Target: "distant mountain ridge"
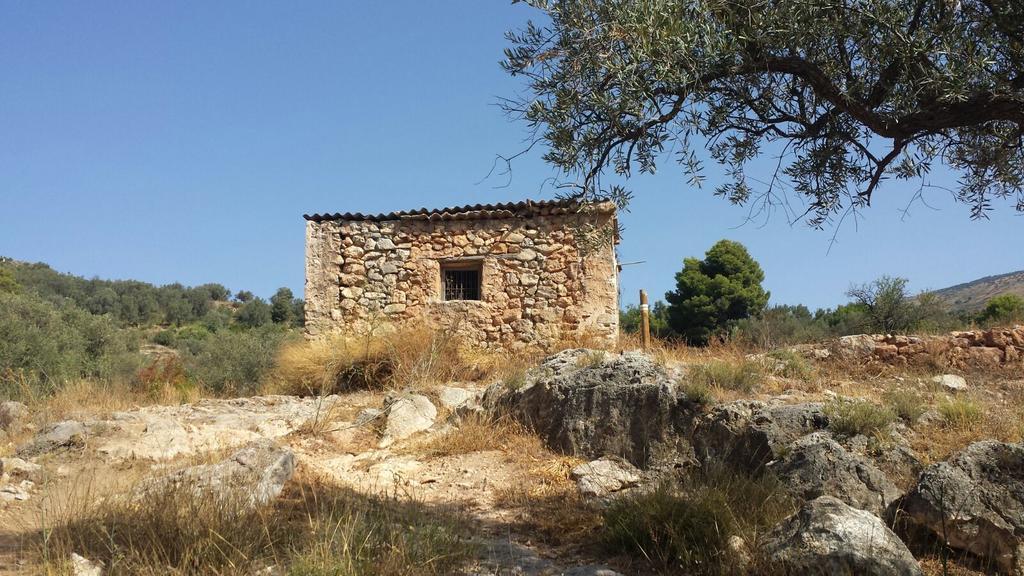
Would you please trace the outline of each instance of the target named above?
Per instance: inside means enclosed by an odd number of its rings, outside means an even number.
[[[977,311],[983,308],[989,299],[1002,294],[1011,293],[1024,297],[1024,269],[1014,272],[986,277],[934,291],[936,295],[948,304],[954,311]]]

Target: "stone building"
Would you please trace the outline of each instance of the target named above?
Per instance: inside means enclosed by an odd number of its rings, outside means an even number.
[[[306,328],[311,336],[335,332],[358,333],[410,323],[456,330],[481,346],[518,348],[528,345],[546,346],[571,339],[613,345],[618,333],[618,271],[614,247],[618,240],[615,204],[608,202],[584,203],[565,200],[480,205],[371,215],[345,213],[306,215]]]

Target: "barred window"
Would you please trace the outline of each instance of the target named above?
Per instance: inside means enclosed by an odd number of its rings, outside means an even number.
[[[461,300],[480,300],[481,270],[479,263],[468,263],[456,262],[454,263],[445,263],[441,266],[444,301]]]

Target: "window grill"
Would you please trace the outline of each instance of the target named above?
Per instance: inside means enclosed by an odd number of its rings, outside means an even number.
[[[445,301],[458,300],[480,300],[480,268],[467,268],[462,266],[458,267],[442,268],[444,297]]]

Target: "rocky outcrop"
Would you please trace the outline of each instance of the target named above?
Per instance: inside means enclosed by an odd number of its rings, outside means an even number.
[[[826,433],[818,432],[799,439],[791,444],[781,459],[767,466],[782,479],[785,487],[795,496],[803,500],[811,500],[824,495],[833,496],[853,507],[871,512],[880,517],[887,507],[900,496],[898,489],[879,469],[863,458],[846,450]]]
[[[411,394],[391,400],[385,410],[385,419],[380,444],[382,448],[389,446],[395,442],[401,440],[428,429],[433,425],[437,416],[437,409],[429,399],[419,394]]]
[[[640,481],[639,471],[626,461],[612,457],[606,457],[576,466],[570,472],[570,479],[574,480],[581,494],[585,496],[599,498],[637,485]]]
[[[484,405],[495,414],[510,416],[531,428],[552,448],[570,454],[593,458],[609,455],[620,456],[636,466],[645,467],[657,462],[687,460],[691,451],[686,440],[695,409],[679,395],[667,371],[644,354],[633,352],[617,354],[581,349],[562,351],[548,358],[538,367],[528,372],[524,382],[518,384],[501,383],[493,386],[485,392]]]
[[[842,359],[897,365],[916,365],[925,366],[939,364],[957,368],[992,367],[1020,362],[1024,355],[1024,325],[1006,329],[995,328],[987,330],[959,331],[936,336],[872,335],[856,335],[840,337],[833,345],[832,353]]]
[[[39,433],[26,444],[18,448],[18,455],[24,457],[35,456],[60,449],[79,448],[84,446],[87,430],[82,422],[67,420],[52,424]]]
[[[796,514],[784,520],[765,536],[764,551],[769,561],[791,574],[865,576],[923,576],[922,570],[903,542],[876,516],[868,512],[854,508],[831,496],[823,496],[804,504]]]
[[[971,445],[947,461],[930,466],[921,475],[916,485],[901,501],[902,516],[913,525],[923,528],[948,545],[974,554],[1006,573],[1024,575],[1024,445],[1003,443],[995,441],[983,441]]]
[[[778,458],[790,443],[804,435],[827,427],[828,419],[821,404],[812,403],[772,406],[763,402],[742,400],[716,406],[697,420],[693,432],[693,446],[697,458],[703,462],[713,461],[728,464],[741,469],[753,471]]]
[[[213,464],[198,465],[180,470],[171,474],[141,483],[132,493],[132,500],[136,502],[146,502],[154,497],[159,498],[186,492],[189,497],[221,499],[241,509],[268,504],[278,497],[295,472],[295,457],[290,449],[278,446],[270,441],[259,441],[239,450],[223,461]]]

